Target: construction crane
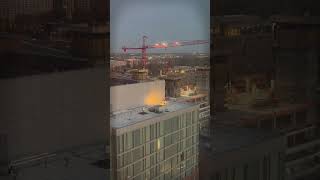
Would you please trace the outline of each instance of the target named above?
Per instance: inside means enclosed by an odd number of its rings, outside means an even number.
[[[147,36],[143,36],[142,39],[142,46],[140,47],[129,47],[123,46],[122,48],[125,53],[128,50],[141,50],[141,56],[143,67],[145,68],[147,60],[147,49],[153,49],[157,48],[158,49],[164,49],[178,47],[184,46],[195,45],[206,44],[210,42],[206,40],[202,40],[184,41],[176,41],[168,43],[167,42],[157,43],[156,43],[152,45],[147,45],[146,42],[148,38]]]

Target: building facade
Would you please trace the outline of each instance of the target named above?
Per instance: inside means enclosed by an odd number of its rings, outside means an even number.
[[[114,180],[136,180],[153,179],[157,180],[186,179],[198,179],[199,114],[199,104],[190,102],[175,100],[165,100],[165,83],[162,79],[158,81],[116,86],[111,88],[111,170],[111,175]],[[131,96],[126,93],[131,89]]]
[[[198,179],[198,144],[199,146],[198,106],[192,106],[187,108],[183,108],[179,110],[161,115],[154,118],[142,121],[136,124],[122,127],[112,127],[112,155],[112,177],[116,180],[131,179],[135,180],[150,179],[160,180],[161,179],[167,180],[176,179]],[[120,121],[116,117],[113,121]],[[144,112],[150,114],[153,112]]]

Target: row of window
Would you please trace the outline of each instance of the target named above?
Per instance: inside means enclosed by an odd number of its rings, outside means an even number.
[[[136,162],[134,164],[122,169],[117,172],[117,178],[118,180],[129,179],[155,179],[158,177],[161,179],[163,179],[159,177],[164,177],[164,179],[175,179],[173,178],[178,177],[182,174],[186,174],[186,171],[195,167],[198,165],[198,154],[195,154],[191,156],[189,156],[189,159],[181,160],[181,156],[183,153],[172,157],[169,159],[160,163],[155,166],[150,167],[150,162],[148,162],[145,160]],[[143,168],[146,167],[148,168]]]
[[[135,149],[132,151],[127,152],[117,156],[117,168],[121,168],[126,166],[143,158],[144,157],[152,162],[152,164],[155,164],[167,159],[173,155],[184,151],[188,148],[190,148],[190,149],[186,151],[186,156],[190,156],[196,152],[198,152],[198,146],[192,147],[194,145],[199,143],[199,136],[197,133],[196,135],[189,137],[189,138],[182,141],[176,142],[176,143],[165,147],[160,149],[156,148],[157,144],[153,143],[147,144]]]
[[[187,130],[187,137],[191,135],[190,133],[191,129],[193,133],[195,130],[197,133],[197,128],[196,126],[198,118],[197,119],[198,112],[194,111],[189,113],[184,114],[181,116],[179,116],[160,122],[129,132],[125,133],[121,135],[117,136],[117,153],[122,153],[132,149],[133,148],[137,147],[147,142],[148,142],[165,135],[176,131],[180,129],[188,127]]]

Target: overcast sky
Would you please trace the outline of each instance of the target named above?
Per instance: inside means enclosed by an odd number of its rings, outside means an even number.
[[[142,45],[142,36],[145,35],[149,37],[148,44],[152,44],[165,41],[169,42],[177,40],[209,40],[210,36],[210,0],[110,0],[111,10],[111,15],[110,19],[111,27],[111,32],[110,36],[111,40],[111,53],[120,52],[123,45],[137,47]],[[159,52],[176,53],[189,52],[191,53],[195,51],[200,52],[209,52],[209,44],[203,45],[188,46],[176,48],[169,48],[165,51],[164,49],[148,50],[148,52]]]

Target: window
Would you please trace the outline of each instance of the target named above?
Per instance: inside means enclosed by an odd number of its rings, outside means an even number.
[[[192,111],[192,124],[196,123],[196,119],[197,119],[196,115],[196,111]]]
[[[193,127],[188,127],[186,130],[186,137],[192,136],[191,135],[191,128]]]
[[[139,161],[135,163],[133,167],[134,176],[135,175],[139,174],[143,169],[142,166],[142,161]]]
[[[179,117],[177,117],[179,116],[175,117],[174,122],[174,131],[176,131],[180,129],[179,124]]]
[[[146,126],[148,127],[145,127],[145,142],[151,141],[150,140],[150,126]]]
[[[152,124],[150,127],[150,139],[152,140],[156,138],[156,133],[155,124]]]
[[[133,165],[129,165],[131,166],[128,166],[127,170],[128,174],[128,176],[132,177],[133,175]]]
[[[117,159],[117,168],[119,168],[123,167],[123,160],[122,156],[118,156]]]
[[[150,166],[150,158],[149,157],[145,159],[145,168],[149,168]]]
[[[177,147],[179,146],[176,145],[174,145],[166,149],[165,150],[165,159],[167,159],[171,157],[175,154],[177,153]]]
[[[151,153],[150,148],[150,144],[146,144],[145,147],[145,154],[148,155]]]
[[[140,129],[137,130],[136,129],[133,133],[133,138],[134,136],[133,140],[135,141],[133,141],[134,147],[136,147],[140,145],[141,143],[141,138],[142,138],[140,133]]]
[[[127,149],[131,149],[133,146],[133,141],[132,132],[129,132],[125,135],[127,136],[126,138],[127,142],[126,140]]]
[[[164,121],[160,122],[160,136],[163,136],[165,132],[164,122],[162,122]]]
[[[160,137],[160,123],[156,123],[156,137]]]
[[[141,147],[142,148],[138,148],[132,151],[132,155],[133,161],[134,162],[142,158],[143,156],[143,148]]]
[[[125,166],[131,163],[132,161],[131,157],[132,159],[131,152],[128,152],[123,155],[124,162],[124,166]]]
[[[186,126],[190,126],[192,122],[191,117],[191,112],[188,112],[186,115]]]
[[[165,134],[167,134],[171,132],[172,130],[172,123],[170,122],[172,122],[170,118],[168,121],[167,119],[164,123],[165,130]]]
[[[181,120],[181,128],[185,128],[186,126],[186,114],[183,114]]]

